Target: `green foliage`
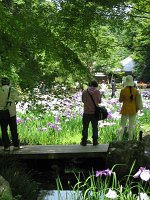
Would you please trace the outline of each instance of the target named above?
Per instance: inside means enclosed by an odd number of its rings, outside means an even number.
[[[46,114],[42,113],[44,114],[38,113],[30,112],[25,115],[19,115],[21,118],[22,122],[18,125],[18,129],[20,141],[23,144],[29,144],[31,145],[36,144],[36,145],[40,144],[44,145],[57,144],[79,144],[81,139],[82,127],[82,120],[81,116],[78,115],[74,118],[68,118],[64,116],[65,117],[62,116],[58,124],[55,121],[54,117],[52,113]],[[112,119],[108,119],[106,123],[102,124],[100,124],[104,126],[99,126],[99,142],[104,144],[112,141],[116,141],[117,139],[117,131],[119,128],[119,120]],[[143,116],[139,116],[137,119],[137,125],[135,131],[135,139],[138,140],[139,136],[139,131],[142,130],[143,132],[148,131],[147,128],[150,122],[149,117],[150,110],[145,110]],[[93,141],[92,140],[92,128],[90,125],[89,130],[89,140]],[[52,128],[49,124],[53,124]]]
[[[12,1],[4,1],[0,2],[0,60],[0,74],[5,74],[14,79],[19,84],[22,89],[28,89],[32,90],[40,81],[44,81],[51,86],[56,84],[56,80],[62,80],[67,84],[72,78],[72,84],[78,80],[83,83],[93,76],[95,71],[104,71],[107,73],[113,73],[117,68],[121,68],[120,61],[131,54],[135,54],[135,58],[139,64],[137,67],[137,76],[147,80],[148,76],[144,73],[148,69],[149,57],[149,18],[148,14],[149,12],[148,1],[137,0],[131,1],[118,0],[108,1],[96,1],[90,0],[86,1],[80,0],[58,1],[54,0],[50,1],[43,0],[39,1],[35,0],[31,1],[26,0]],[[141,46],[144,51],[138,50],[138,46]],[[141,72],[144,65],[143,73]]]
[[[141,194],[145,194],[145,199],[148,199],[148,183],[144,185],[144,182],[139,180],[135,181],[133,177],[133,173],[135,170],[135,164],[134,162],[128,174],[128,175],[119,180],[117,176],[117,171],[116,167],[122,167],[118,164],[114,165],[112,169],[110,170],[111,169],[102,170],[94,172],[95,171],[89,172],[89,173],[88,177],[82,173],[75,173],[76,183],[74,186],[71,186],[72,190],[67,195],[68,198],[74,200],[78,199],[85,200],[94,200],[101,199],[105,200],[110,199],[119,199],[124,200],[128,199],[131,200],[135,200],[140,199]],[[59,177],[56,179],[58,194],[58,199],[61,199],[61,191],[63,191],[63,186]]]
[[[0,171],[2,176],[9,182],[13,197],[14,197],[14,200],[20,200],[29,199],[36,200],[37,198],[37,186],[35,182],[31,180],[30,174],[26,174],[24,167],[21,165],[17,159],[11,158],[9,156],[5,155],[6,156],[1,156],[0,161]],[[11,199],[5,198],[2,200],[9,200]],[[6,194],[5,197],[8,197]]]
[[[150,47],[150,41],[149,37],[150,33],[150,19],[149,15],[150,11],[149,1],[144,1],[140,0],[137,4],[131,4],[131,10],[130,8],[129,18],[127,21],[127,29],[129,33],[130,31],[130,36],[127,37],[131,40],[128,40],[130,47],[129,47],[132,51],[133,57],[134,59],[137,63],[136,68],[135,75],[139,80],[143,80],[145,82],[149,82],[149,67],[150,53],[149,55]]]

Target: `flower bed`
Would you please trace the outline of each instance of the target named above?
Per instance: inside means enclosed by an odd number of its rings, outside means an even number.
[[[20,102],[17,106],[17,118],[19,135],[21,143],[26,144],[76,144],[80,143],[82,128],[82,121],[83,105],[81,101],[81,92],[74,93],[76,94],[66,96],[62,95],[58,95],[57,98],[54,94],[46,95],[36,94],[35,98],[31,100],[28,99],[26,102]],[[120,115],[119,113],[121,106],[118,100],[118,93],[116,98],[110,99],[108,94],[103,100],[102,104],[106,106],[108,110],[109,115],[107,120],[103,121],[99,121],[99,143],[108,143],[111,141],[117,140],[117,136],[116,132],[119,126],[120,119]],[[138,134],[141,129],[144,132],[148,130],[150,120],[148,116],[150,112],[150,99],[143,97],[144,101],[144,108],[143,112],[138,113],[137,121],[137,125],[135,128],[135,138],[138,138]],[[92,129],[90,126],[89,131],[89,139],[92,134]]]

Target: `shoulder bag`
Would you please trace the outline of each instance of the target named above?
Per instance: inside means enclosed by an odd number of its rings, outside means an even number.
[[[8,109],[8,105],[11,105],[11,101],[9,100],[11,88],[10,86],[9,89],[6,103],[4,110],[7,110]]]
[[[136,99],[136,106],[137,110],[142,110],[143,109],[143,105],[141,93],[138,91],[137,90]]]
[[[95,117],[99,122],[99,120],[103,120],[107,119],[108,115],[108,112],[105,106],[98,106],[96,105],[94,100],[92,96],[89,92],[88,89],[87,91],[91,98],[95,106]]]

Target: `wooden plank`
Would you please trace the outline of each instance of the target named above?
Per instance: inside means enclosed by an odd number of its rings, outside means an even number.
[[[2,147],[0,147],[0,154],[7,154],[23,159],[55,159],[66,158],[70,158],[79,157],[77,158],[84,157],[84,158],[91,157],[91,158],[98,157],[105,157],[107,153],[109,144],[100,144],[96,146],[94,146],[90,144],[86,145],[88,146],[74,145],[25,145],[23,149],[17,150],[14,151],[12,146],[10,152],[4,152]]]

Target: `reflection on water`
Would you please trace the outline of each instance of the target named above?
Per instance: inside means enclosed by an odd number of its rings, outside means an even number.
[[[83,199],[82,192],[80,191],[62,190],[64,191],[52,190],[48,191],[44,190],[42,192],[41,190],[40,196],[39,194],[38,200],[70,200],[68,199],[73,200],[81,200]]]

